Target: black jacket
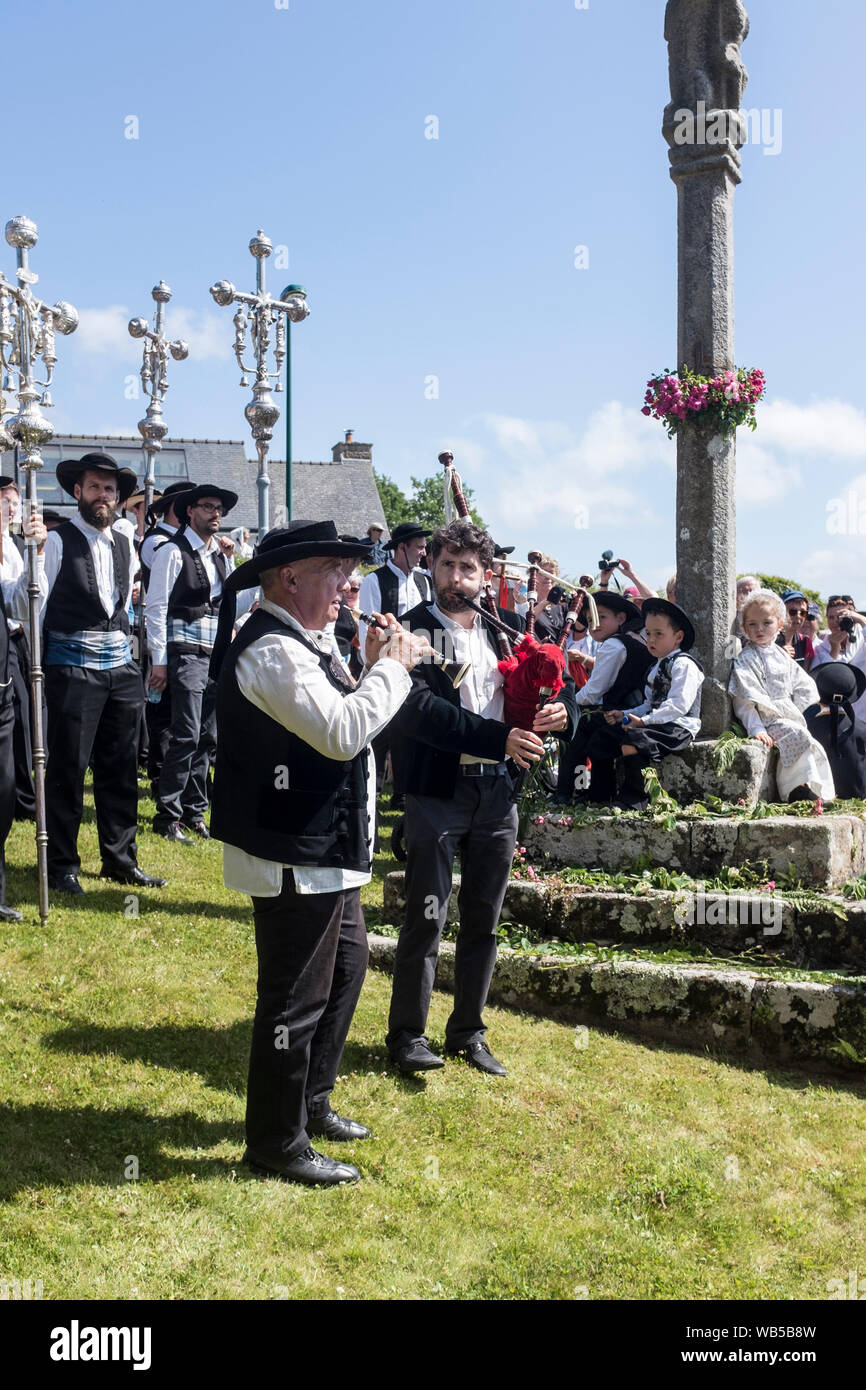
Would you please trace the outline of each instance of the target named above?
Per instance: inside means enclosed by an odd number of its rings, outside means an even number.
[[[412,690],[391,724],[392,742],[400,745],[400,759],[405,768],[405,791],[410,794],[451,798],[455,792],[461,753],[503,762],[510,725],[474,713],[462,706],[459,690],[455,690],[439,666],[426,662],[415,667],[412,673]],[[428,605],[420,604],[402,616],[401,623],[412,631],[430,632],[434,627],[442,632],[441,647],[438,640],[434,645],[446,655],[452,655],[447,631],[430,612]],[[573,679],[567,675],[564,689],[554,699],[567,707],[569,724],[559,737],[570,740],[576,728],[577,712]],[[524,630],[524,622],[520,615],[498,608],[501,619],[517,633]],[[522,769],[514,768],[513,783],[516,791],[522,779]],[[495,633],[485,624],[489,642],[496,651]]]

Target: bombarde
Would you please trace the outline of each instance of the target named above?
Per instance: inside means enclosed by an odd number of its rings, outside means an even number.
[[[453,661],[442,654],[434,650],[431,659],[433,663],[441,668],[455,690],[459,688],[471,668],[470,661],[463,662]],[[393,630],[379,620],[356,609],[350,610],[355,617],[369,626],[371,625],[393,636]]]

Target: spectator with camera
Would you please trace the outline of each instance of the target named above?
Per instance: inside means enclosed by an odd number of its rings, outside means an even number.
[[[866,672],[866,617],[855,609],[853,597],[849,595],[833,594],[828,598],[827,609],[828,634],[816,645],[811,669],[813,674],[820,665],[835,661],[848,662]],[[857,718],[866,718],[866,693],[856,699],[853,705],[854,713]]]
[[[597,587],[601,591],[608,590],[613,579],[617,589],[621,588],[614,574],[618,568],[631,582],[631,587],[625,591],[632,601],[658,597],[656,591],[643,582],[634,572],[630,563],[624,559],[614,559],[612,550],[605,550],[598,564],[599,572]]]

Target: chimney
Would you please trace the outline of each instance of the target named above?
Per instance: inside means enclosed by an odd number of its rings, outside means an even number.
[[[353,442],[353,429],[346,429],[345,434],[345,443],[349,444]]]

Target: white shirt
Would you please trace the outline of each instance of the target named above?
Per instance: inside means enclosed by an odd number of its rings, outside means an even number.
[[[180,574],[183,561],[182,553],[178,545],[160,545],[153,558],[147,594],[146,618],[148,647],[153,665],[165,665],[167,661],[167,608],[172,589]],[[213,601],[222,594],[222,579],[215,562],[217,554],[222,554],[214,537],[210,535],[206,542],[188,525],[183,534],[192,547],[199,552],[210,584],[210,596]],[[241,590],[237,595],[236,610],[239,616],[249,610],[257,594],[257,589]],[[232,561],[226,558],[227,573],[231,571]]]
[[[108,617],[114,613],[119,597],[114,571],[114,555],[115,535],[112,527],[101,530],[84,521],[77,511],[70,519],[88,541],[93,561],[99,599]],[[48,533],[44,551],[46,590],[43,607],[53,588],[59,572],[63,555],[63,542],[58,529]],[[138,566],[138,557],[130,543],[128,591],[126,596],[131,596],[135,573]]]
[[[587,682],[576,694],[577,706],[592,706],[601,704],[603,697],[613,685],[626,659],[627,653],[626,646],[622,641],[609,638],[599,644],[594,667]]]
[[[398,596],[396,617],[400,617],[423,601],[426,596],[418,586],[415,577],[420,571],[415,569],[407,576],[389,559],[386,565],[398,579]],[[363,578],[358,597],[358,608],[368,614],[382,612],[380,583],[376,573],[372,572]],[[364,652],[365,646],[367,625],[359,621],[359,636],[360,650]]]
[[[645,725],[665,723],[676,723],[695,736],[700,729],[700,715],[691,713],[698,699],[703,681],[703,674],[694,661],[686,659],[678,662],[674,661],[671,672],[671,683],[667,698],[653,710],[651,703],[652,683],[659,671],[660,661],[649,670],[646,680],[644,702],[628,712],[640,717]],[[680,653],[677,648],[671,655],[675,656]]]
[[[0,563],[0,579],[10,632],[16,631],[22,624],[28,626],[29,604],[27,589],[29,580],[27,567],[9,531],[3,533],[2,543],[3,557]],[[40,588],[40,603],[48,596],[42,592],[45,586],[44,562],[42,556],[37,556],[37,578]]]
[[[154,533],[143,540],[140,551],[141,562],[148,569],[152,568],[154,554],[157,549],[162,547],[168,539],[174,536],[177,528],[162,521],[158,523],[158,528]]]
[[[249,646],[237,660],[236,670],[240,693],[261,711],[309,744],[318,754],[340,761],[350,760],[366,749],[368,764],[368,810],[369,838],[372,843],[375,823],[376,777],[370,742],[393,717],[411,690],[410,674],[395,660],[383,656],[363,675],[356,689],[343,697],[329,681],[321,667],[316,650],[330,654],[335,648],[332,634],[305,630],[286,610],[264,598],[260,607],[304,635],[310,647],[279,633],[265,635]],[[330,867],[297,867],[258,858],[226,843],[223,847],[224,880],[227,887],[255,896],[272,897],[281,893],[283,868],[292,868],[297,893],[306,894],[341,891],[370,882],[371,872]]]
[[[465,628],[433,602],[427,610],[440,621],[449,634],[456,661],[470,663],[470,669],[459,688],[459,697],[463,707],[482,717],[504,721],[504,678],[498,667],[499,658],[488,639],[484,620],[476,614],[471,628]],[[493,763],[497,760],[462,753],[460,759],[461,764]]]
[[[810,669],[812,673],[820,666],[836,660],[854,665],[866,672],[866,630],[858,626],[848,637],[847,647],[834,658],[830,650],[829,635],[816,644],[814,659]],[[851,704],[856,717],[866,719],[866,691],[865,693]]]

